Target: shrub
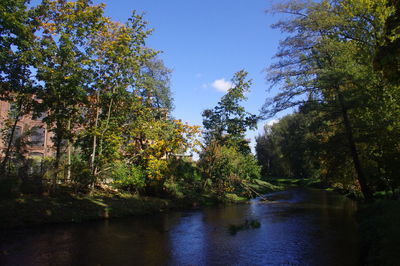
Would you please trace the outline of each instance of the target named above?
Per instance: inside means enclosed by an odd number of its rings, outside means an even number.
[[[145,186],[145,173],[141,167],[133,165],[129,165],[122,161],[118,161],[113,164],[111,172],[110,177],[113,181],[113,185],[117,188],[125,190],[132,192],[137,192]]]
[[[201,155],[200,164],[201,168],[206,176],[212,181],[214,187],[217,191],[217,193],[240,191],[242,188],[242,184],[243,180],[251,180],[260,178],[261,169],[253,155],[245,155],[239,152],[233,147],[222,146],[215,143],[212,143],[205,149]]]
[[[172,159],[168,161],[167,179],[164,183],[164,188],[167,193],[177,198],[183,198],[185,194],[187,196],[192,196],[197,193],[201,191],[201,185],[202,175],[200,171],[195,162],[188,161],[184,159]]]
[[[82,192],[87,192],[89,188],[89,186],[95,182],[95,178],[92,173],[86,162],[82,160],[78,157],[72,157],[71,166],[71,180],[75,186],[75,190]]]

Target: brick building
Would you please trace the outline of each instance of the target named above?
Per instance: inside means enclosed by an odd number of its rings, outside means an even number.
[[[26,142],[26,145],[24,147],[25,152],[24,156],[28,157],[37,156],[43,157],[46,156],[50,156],[54,154],[53,144],[51,140],[52,133],[48,131],[46,124],[41,121],[45,117],[45,113],[35,114],[31,114],[26,115],[22,116],[19,120],[15,131],[13,141],[14,143],[19,139],[23,138]],[[4,101],[0,101],[0,128],[3,129],[5,122],[9,115],[12,115],[15,104],[8,102]],[[1,156],[3,155],[8,143],[4,143],[3,137],[0,140],[0,148]]]

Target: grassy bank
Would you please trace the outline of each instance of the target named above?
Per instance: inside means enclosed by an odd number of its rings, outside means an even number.
[[[165,211],[177,207],[169,200],[147,197],[140,197],[128,194],[98,192],[91,195],[79,195],[63,191],[51,196],[22,195],[13,199],[4,199],[0,201],[0,210],[1,214],[0,223],[0,228],[8,228],[29,226],[41,224],[54,223],[82,222],[83,221],[104,219],[134,215],[142,215]]]
[[[365,259],[363,264],[368,265],[378,265],[382,266],[387,265],[399,265],[400,251],[400,201],[390,200],[379,200],[372,204],[362,206],[359,213],[359,218],[363,249],[365,253],[364,256]]]
[[[112,191],[96,191],[88,195],[73,193],[72,189],[65,187],[59,189],[54,195],[25,195],[21,194],[17,197],[0,200],[0,228],[10,228],[30,226],[53,223],[77,223],[85,221],[151,214],[172,210],[194,208],[205,206],[210,206],[219,204],[240,203],[248,201],[248,198],[231,193],[227,193],[219,197],[212,193],[195,194],[179,199],[147,197]],[[266,193],[280,188],[263,181],[259,180],[252,185],[254,190],[258,193]]]
[[[268,182],[277,186],[296,186],[307,187],[322,188],[326,188],[326,186],[320,179],[308,178],[270,178],[272,179],[268,179]]]

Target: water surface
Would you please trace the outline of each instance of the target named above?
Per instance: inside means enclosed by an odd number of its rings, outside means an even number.
[[[263,202],[257,199],[248,204],[208,208],[201,210],[168,213],[145,217],[86,223],[75,225],[57,225],[28,229],[11,230],[0,233],[0,265],[168,265],[357,265],[359,256],[357,228],[354,218],[356,202],[331,192],[313,189],[296,188],[267,195],[274,202]],[[229,234],[227,227],[231,224],[242,224],[247,220],[260,220],[261,228],[240,231],[235,235]]]

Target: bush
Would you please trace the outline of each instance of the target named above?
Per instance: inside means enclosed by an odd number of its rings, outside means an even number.
[[[202,175],[200,171],[195,162],[188,161],[183,159],[171,159],[168,163],[167,179],[164,183],[164,188],[166,192],[174,197],[183,199],[184,195],[188,196],[192,196],[197,193],[199,193],[201,189],[201,185]]]
[[[85,162],[78,157],[72,157],[71,168],[71,181],[74,183],[76,190],[83,192],[87,192],[89,188],[89,186],[95,182],[95,178],[92,173],[86,162]]]
[[[133,165],[129,165],[122,161],[120,161],[113,164],[110,177],[113,181],[113,185],[117,188],[125,190],[132,192],[137,192],[145,186],[145,173],[141,167]]]
[[[211,180],[215,189],[219,195],[225,192],[240,192],[242,189],[242,180],[248,180],[259,179],[261,175],[261,168],[252,154],[246,155],[239,152],[233,147],[222,146],[215,143],[212,143],[205,149],[201,155],[200,164],[201,168],[206,176]]]
[[[169,179],[164,182],[164,187],[167,193],[173,197],[178,199],[182,199],[185,196],[183,192],[182,193],[183,188],[182,186],[173,180],[171,179]]]

